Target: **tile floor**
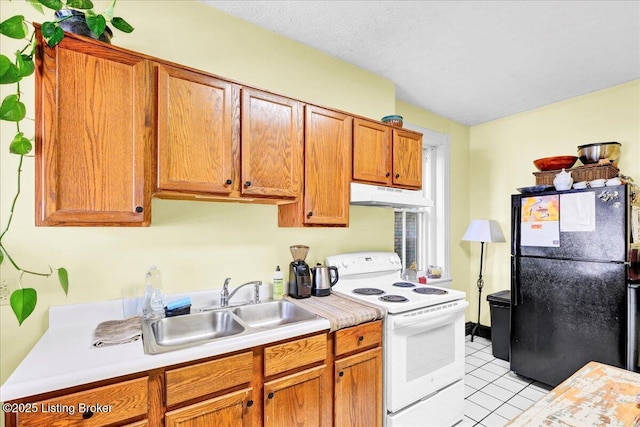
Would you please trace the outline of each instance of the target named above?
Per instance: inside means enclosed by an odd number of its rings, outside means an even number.
[[[466,338],[465,353],[465,365],[466,369],[465,380],[465,416],[463,421],[455,427],[502,427],[510,420],[514,418],[546,394],[552,388],[544,384],[532,381],[516,375],[509,370],[509,362],[493,357],[491,341],[480,337],[475,337],[471,343],[469,334]]]

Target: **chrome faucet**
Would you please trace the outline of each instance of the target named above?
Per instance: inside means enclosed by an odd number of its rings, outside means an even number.
[[[246,286],[250,285],[254,285],[254,292],[253,303],[256,304],[260,303],[259,288],[262,284],[262,281],[253,281],[245,283],[236,288],[230,293],[228,288],[231,278],[226,278],[222,289],[220,299],[221,307],[228,307],[231,298],[236,294],[238,290]]]

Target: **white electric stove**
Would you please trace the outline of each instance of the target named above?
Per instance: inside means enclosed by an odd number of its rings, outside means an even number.
[[[451,426],[462,420],[464,408],[464,313],[468,304],[465,292],[402,280],[402,264],[397,254],[392,252],[356,252],[326,257],[326,265],[337,267],[340,280],[332,287],[332,292],[340,293],[387,309],[388,314],[384,322],[383,350],[384,368],[383,377],[384,389],[385,427],[407,427],[420,425],[439,426]]]

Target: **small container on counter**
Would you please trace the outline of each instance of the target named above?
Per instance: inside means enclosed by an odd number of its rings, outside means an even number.
[[[272,284],[273,287],[272,292],[272,300],[283,300],[283,274],[278,265],[273,275]]]

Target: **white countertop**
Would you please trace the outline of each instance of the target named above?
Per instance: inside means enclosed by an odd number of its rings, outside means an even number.
[[[91,345],[94,328],[102,321],[123,319],[122,303],[119,299],[101,302],[50,307],[49,313],[49,328],[8,379],[0,388],[0,401],[4,402],[43,393],[120,376],[236,351],[315,332],[330,329],[329,321],[320,317],[316,320],[283,326],[269,331],[237,337],[231,337],[186,349],[153,355],[144,354],[142,340],[130,343],[98,348]],[[219,290],[168,296],[172,300],[185,296],[191,296],[193,307],[209,305],[216,301]]]

